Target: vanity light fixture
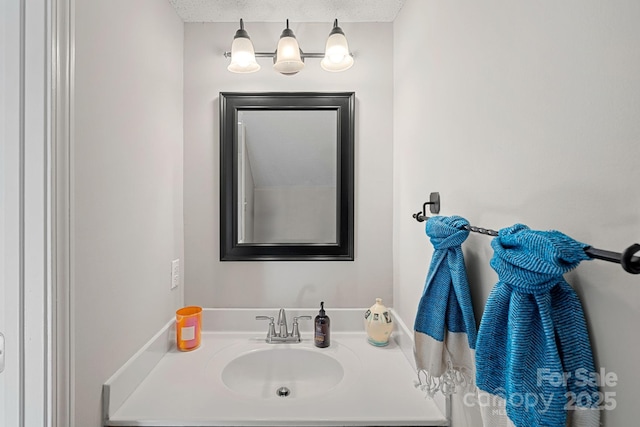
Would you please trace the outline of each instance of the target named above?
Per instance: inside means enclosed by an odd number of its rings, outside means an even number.
[[[256,61],[254,49],[253,45],[246,30],[244,30],[244,24],[242,19],[240,19],[240,27],[235,34],[230,55],[232,59],[228,67],[228,71],[239,73],[249,73],[258,71],[261,67]],[[225,52],[225,56],[227,56],[227,52]]]
[[[293,31],[289,27],[289,21],[287,18],[286,23],[286,27],[283,31],[280,37],[276,51],[276,59],[273,68],[280,73],[287,75],[291,75],[295,74],[304,68],[304,63],[302,57],[302,52]]]
[[[275,52],[255,52],[253,45],[246,30],[242,19],[240,19],[240,26],[235,35],[232,46],[231,52],[225,52],[223,56],[232,58],[227,70],[237,73],[251,73],[259,70],[260,66],[256,61],[255,57],[271,57],[274,62],[273,69],[285,75],[294,75],[304,68],[304,62],[306,58],[321,58],[321,66],[324,70],[332,72],[346,71],[354,64],[353,54],[349,50],[348,43],[344,33],[338,25],[339,20],[335,19],[333,27],[327,40],[324,53],[306,53],[301,50],[293,32],[289,27],[289,19],[286,20],[286,26],[281,35]]]
[[[321,62],[321,66],[325,71],[337,72],[349,69],[354,63],[353,57],[350,52],[345,34],[338,25],[338,20],[335,19],[333,28],[327,40],[326,44],[324,57]]]

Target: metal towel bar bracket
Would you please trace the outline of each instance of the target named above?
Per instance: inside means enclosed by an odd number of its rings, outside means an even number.
[[[433,214],[439,214],[440,210],[440,197],[439,192],[431,192],[430,195],[429,201],[424,203],[422,207],[422,211],[417,213],[413,214],[413,217],[417,219],[420,222],[425,221],[418,218],[422,217],[426,217],[426,206],[430,204],[430,212]]]

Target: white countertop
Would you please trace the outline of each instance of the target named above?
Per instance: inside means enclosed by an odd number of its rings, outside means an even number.
[[[398,345],[392,340],[387,347],[376,347],[367,343],[365,332],[332,332],[331,345],[328,349],[315,348],[308,335],[298,344],[266,344],[263,333],[206,331],[202,333],[202,345],[192,352],[180,352],[174,346],[163,355],[146,377],[108,418],[105,426],[250,426],[381,425],[426,425],[437,426],[448,425],[448,422],[433,400],[426,398],[423,392],[414,387],[415,373]],[[283,346],[299,346],[330,355],[347,350],[354,354],[359,365],[348,377],[348,384],[337,387],[323,395],[306,398],[254,398],[237,394],[226,388],[219,376],[221,360],[220,353],[234,347]]]

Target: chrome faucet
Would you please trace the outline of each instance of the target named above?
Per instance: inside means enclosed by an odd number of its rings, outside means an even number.
[[[281,337],[285,337],[285,338],[289,336],[287,326],[286,314],[284,308],[281,308],[279,311],[277,320],[277,324],[279,328],[279,336]]]
[[[274,317],[268,316],[256,316],[256,320],[269,320],[268,332],[265,341],[268,343],[301,342],[298,321],[300,319],[307,319],[311,320],[312,316],[295,316],[293,319],[291,335],[288,331],[285,311],[282,307],[279,311],[277,321],[278,327],[278,331],[276,332]]]

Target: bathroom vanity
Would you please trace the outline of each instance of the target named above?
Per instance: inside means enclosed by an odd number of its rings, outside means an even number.
[[[162,330],[103,385],[103,410],[104,426],[407,426],[448,426],[445,400],[425,398],[424,393],[415,387],[416,375],[412,363],[412,344],[409,331],[401,322],[397,323],[388,346],[379,348],[369,344],[363,329],[362,310],[339,309],[330,311],[332,319],[332,339],[329,348],[314,347],[311,322],[300,322],[300,343],[284,343],[270,344],[265,341],[267,330],[265,322],[255,322],[255,315],[274,316],[278,309],[204,309],[203,314],[201,347],[188,353],[176,350],[174,321],[170,321]],[[289,316],[311,315],[313,310],[286,309]]]

